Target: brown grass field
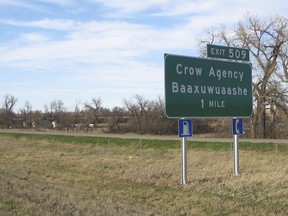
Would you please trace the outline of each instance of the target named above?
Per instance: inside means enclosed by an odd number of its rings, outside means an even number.
[[[185,215],[288,215],[288,157],[287,152],[272,150],[261,151],[255,150],[248,150],[240,151],[240,176],[233,176],[233,157],[231,151],[220,150],[216,151],[206,149],[200,150],[188,149],[188,185],[180,185],[181,167],[180,148],[145,148],[138,144],[132,145],[114,145],[110,142],[105,145],[74,143],[65,143],[54,141],[23,138],[14,138],[1,135],[0,140],[0,215],[43,215],[47,216],[62,215]]]

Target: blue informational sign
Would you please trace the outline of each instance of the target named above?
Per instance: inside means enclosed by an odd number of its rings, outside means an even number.
[[[190,119],[179,119],[178,124],[178,136],[181,137],[192,137],[192,127],[193,129],[192,120]]]
[[[243,119],[241,119],[235,118],[237,119],[233,119],[232,122],[232,127],[233,135],[239,135],[243,134]]]

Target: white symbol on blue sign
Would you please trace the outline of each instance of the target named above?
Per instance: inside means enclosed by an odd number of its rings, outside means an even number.
[[[233,127],[232,126],[233,134],[234,135],[244,134],[243,133],[243,119],[233,119],[232,123]]]
[[[178,133],[179,137],[191,137],[192,135],[192,120],[190,119],[179,119],[178,126]]]

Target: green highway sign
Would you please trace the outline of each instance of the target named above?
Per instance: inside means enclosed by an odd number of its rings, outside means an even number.
[[[207,44],[207,57],[223,59],[235,60],[244,61],[249,61],[249,51],[248,49],[232,47],[222,46],[217,45]]]
[[[252,114],[252,74],[251,65],[248,63],[229,61],[207,59],[166,54],[164,55],[165,69],[165,110],[167,117],[172,118],[199,117],[250,117]]]

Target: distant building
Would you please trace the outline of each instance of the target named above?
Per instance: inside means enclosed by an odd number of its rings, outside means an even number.
[[[48,120],[46,119],[42,119],[38,120],[34,122],[33,123],[33,127],[35,127],[37,129],[52,129],[53,127],[52,123]]]

